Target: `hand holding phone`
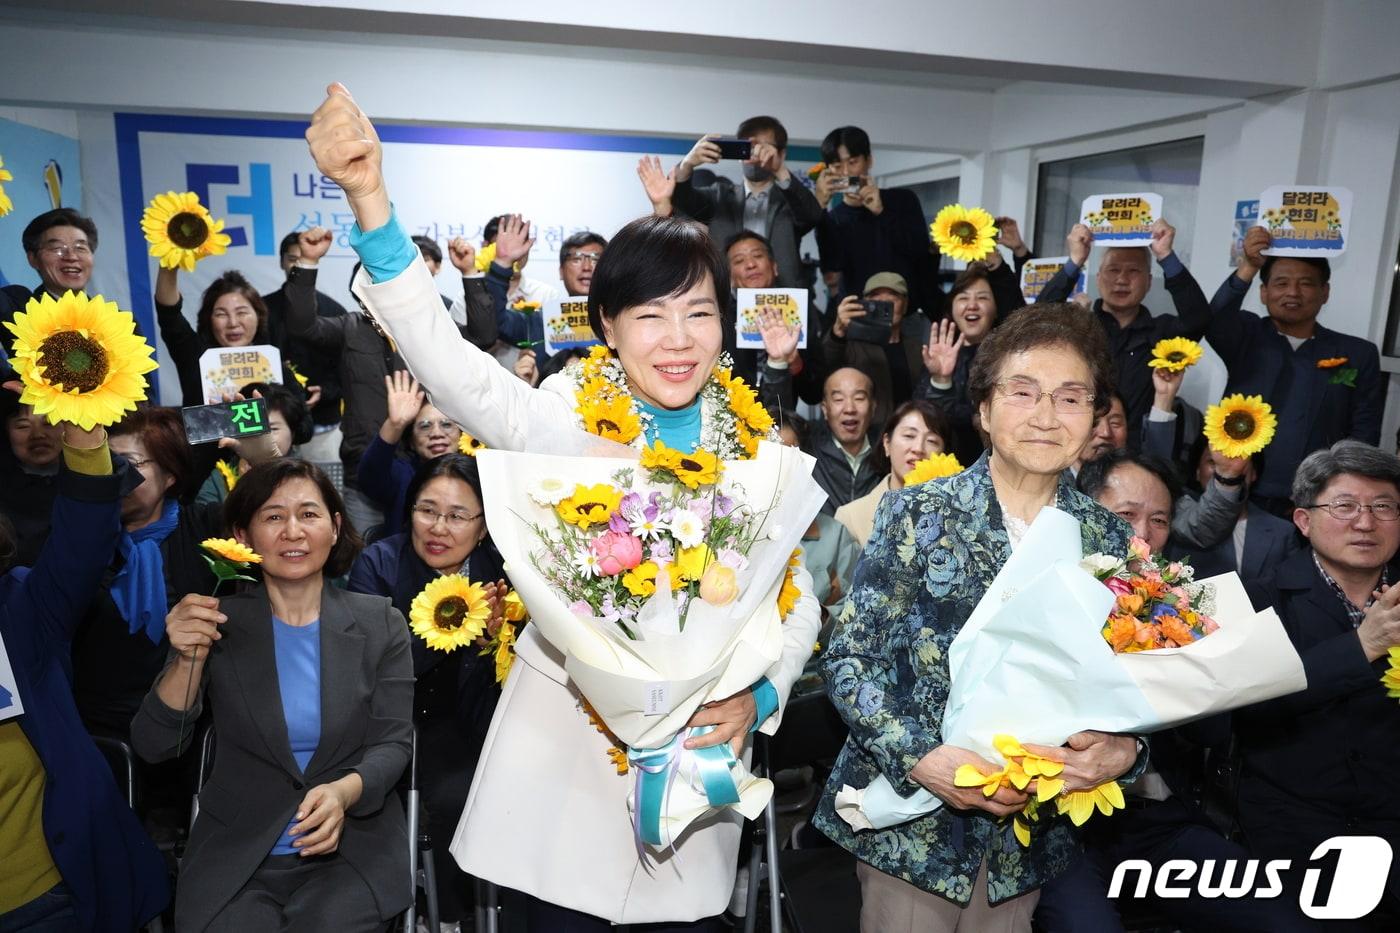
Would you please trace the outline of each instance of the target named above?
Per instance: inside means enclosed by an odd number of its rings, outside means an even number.
[[[852,319],[848,324],[846,330],[847,339],[879,344],[888,343],[893,332],[893,320],[894,304],[891,300],[871,299],[860,299],[860,305],[864,312],[862,316]]]
[[[710,140],[719,148],[721,160],[734,160],[747,161],[751,159],[752,153],[752,142],[748,139],[733,137],[720,137]]]

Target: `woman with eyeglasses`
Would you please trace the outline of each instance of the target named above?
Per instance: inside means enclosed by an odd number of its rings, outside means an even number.
[[[361,458],[357,470],[357,486],[384,512],[384,521],[372,537],[376,540],[397,534],[404,529],[406,494],[417,469],[428,461],[458,451],[463,430],[426,399],[425,394],[407,371],[401,370],[385,377],[388,416]]]
[[[411,640],[415,680],[414,722],[419,731],[419,780],[426,824],[433,839],[440,918],[448,924],[467,917],[471,903],[467,880],[452,858],[447,844],[454,833],[499,695],[494,675],[494,661],[471,646],[448,653],[433,649],[415,635]],[[488,539],[475,460],[465,455],[451,454],[423,461],[412,477],[405,499],[408,530],[377,541],[361,554],[350,571],[349,590],[388,597],[407,620],[414,598],[438,575],[459,573],[504,595],[502,563]]]
[[[1074,488],[1065,478],[1109,397],[1111,366],[1103,332],[1090,313],[1074,305],[1051,304],[1021,311],[983,340],[969,375],[969,394],[991,439],[990,451],[963,473],[884,496],[844,612],[820,663],[830,697],[851,730],[813,821],[822,831],[858,857],[863,932],[1029,930],[1040,886],[1068,868],[1077,850],[1076,834],[1062,818],[1036,832],[1028,849],[1015,840],[1008,817],[1027,805],[1028,793],[1004,786],[991,797],[956,784],[955,773],[964,764],[990,775],[998,767],[970,750],[941,743],[941,725],[950,685],[948,650],[1000,570],[1045,507],[1055,507],[1079,521],[1084,553],[1127,554],[1128,525]],[[846,785],[862,789],[883,773],[904,796],[925,787],[948,805],[928,815],[887,829],[856,832],[834,810],[835,795]],[[1127,774],[1146,762],[1134,737],[1084,731],[1070,738],[1069,747],[1041,751],[1062,759],[1068,790],[1084,790]]]

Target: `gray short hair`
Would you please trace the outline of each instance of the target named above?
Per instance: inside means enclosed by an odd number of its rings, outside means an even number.
[[[1325,449],[1317,450],[1305,458],[1296,471],[1291,491],[1294,504],[1303,508],[1316,504],[1317,498],[1331,481],[1340,475],[1349,474],[1391,482],[1400,493],[1400,457],[1358,440],[1344,439]]]

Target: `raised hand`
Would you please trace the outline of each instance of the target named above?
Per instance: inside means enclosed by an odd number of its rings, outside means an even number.
[[[637,171],[646,193],[655,213],[659,216],[670,216],[672,209],[672,200],[676,185],[676,175],[677,167],[673,167],[669,172],[663,172],[659,158],[652,156],[644,156],[639,160]]]
[[[788,323],[782,313],[769,306],[760,313],[758,323],[765,350],[770,359],[791,362],[796,355],[801,332],[800,325]]]
[[[751,149],[751,156],[748,162],[772,172],[775,177],[781,178],[784,173],[785,165],[781,150],[769,143],[763,142],[753,142]]]
[[[219,628],[228,619],[219,609],[219,600],[213,597],[189,592],[166,615],[166,631],[172,648],[185,659],[193,661],[203,660],[215,642],[221,639]]]
[[[1093,240],[1092,231],[1084,224],[1075,223],[1066,238],[1066,251],[1071,262],[1082,269],[1087,261]]]
[[[406,370],[399,370],[385,377],[387,415],[381,433],[382,438],[387,431],[394,434],[394,438],[384,437],[387,442],[396,443],[414,420],[422,406],[425,396],[419,385]]]
[[[863,183],[855,196],[857,203],[878,216],[883,210],[883,204],[879,187],[875,184],[873,179],[868,176],[863,179]]]
[[[509,269],[517,262],[524,260],[529,254],[535,240],[530,234],[530,223],[519,215],[513,214],[503,217],[498,228],[496,243],[496,257],[495,262]]]
[[[475,274],[475,264],[476,250],[469,240],[462,237],[455,237],[448,243],[448,251],[450,262],[464,276],[470,276]]]
[[[1185,371],[1171,371],[1164,368],[1155,368],[1151,370],[1154,390],[1154,398],[1153,407],[1162,411],[1169,412],[1173,410],[1174,404],[1181,387]]]
[[[363,230],[377,229],[389,220],[390,204],[382,173],[382,145],[373,126],[342,83],[336,82],[328,86],[326,98],[312,116],[306,136],[312,157],[321,173],[336,183],[344,192]]]
[[[955,370],[959,353],[964,345],[965,339],[953,320],[945,318],[931,328],[929,343],[922,347],[922,357],[930,378],[941,383],[949,382]]]
[[[298,243],[300,251],[299,262],[309,265],[315,265],[328,251],[334,240],[329,230],[318,226],[298,233]]]
[[[676,180],[685,181],[689,179],[694,169],[703,164],[715,164],[721,160],[721,151],[718,144],[713,141],[719,134],[709,134],[699,139],[678,165],[676,171]]]
[[[814,194],[821,207],[825,209],[828,205],[834,193],[831,189],[832,179],[835,177],[829,168],[824,170],[818,175],[814,185]]]
[[[995,224],[998,230],[997,244],[1008,248],[1017,256],[1023,256],[1029,252],[1020,232],[1018,222],[1011,217],[1003,216],[995,218]]]
[[[860,298],[849,294],[838,306],[837,314],[831,330],[837,338],[844,338],[850,321],[857,318],[866,316],[866,311]]]
[[[1268,257],[1262,252],[1272,245],[1272,236],[1266,227],[1256,226],[1247,231],[1243,244],[1242,254],[1238,264],[1237,275],[1246,281],[1250,281],[1259,272]]]
[[[1158,218],[1150,227],[1152,239],[1150,247],[1151,251],[1158,261],[1164,260],[1172,251],[1176,233],[1176,229],[1162,218]]]

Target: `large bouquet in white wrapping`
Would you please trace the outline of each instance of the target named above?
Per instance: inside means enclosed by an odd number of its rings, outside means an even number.
[[[760,813],[772,792],[771,783],[754,777],[726,744],[688,751],[683,740],[710,728],[686,729],[687,722],[701,705],[731,696],[760,681],[782,653],[781,619],[797,600],[792,578],[797,545],[826,497],[812,477],[812,459],[794,449],[764,441],[753,460],[721,461],[704,449],[686,455],[657,443],[640,453],[610,444],[612,456],[563,457],[484,450],[477,454],[491,535],[538,632],[565,656],[565,670],[598,717],[623,744],[636,782],[630,803],[639,844],[662,846],[675,839],[691,821],[719,806],[733,806],[750,819]]]
[[[1004,772],[986,777],[989,797],[1000,778],[1026,788],[1029,779],[1040,780],[1040,804],[1056,795],[1056,763],[1027,753],[1020,742],[1059,747],[1073,734],[1086,730],[1125,733],[1153,732],[1304,689],[1307,681],[1299,658],[1273,610],[1255,612],[1236,573],[1227,573],[1196,584],[1191,593],[1208,601],[1214,622],[1204,638],[1183,632],[1177,646],[1123,653],[1111,646],[1120,593],[1095,575],[1117,559],[1092,554],[1082,562],[1079,523],[1064,511],[1044,508],[949,648],[951,686],[942,724],[942,743],[972,750],[992,761],[1006,760]],[[938,810],[943,801],[926,790],[905,798],[882,776],[866,788],[843,788],[836,798],[836,811],[856,829],[883,829]],[[1029,825],[1018,819],[1016,829],[1023,843],[1029,839]],[[1086,790],[1083,803],[1092,813],[1093,799]],[[1063,800],[1060,812],[1073,812]]]

